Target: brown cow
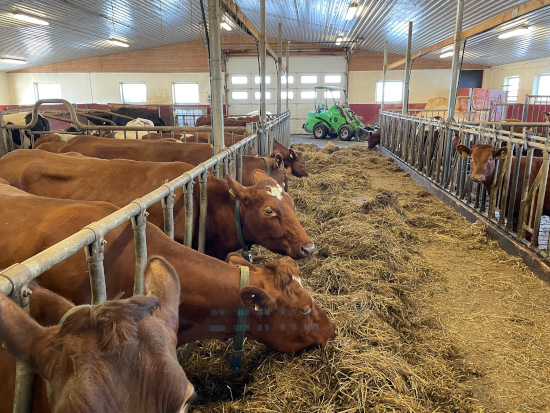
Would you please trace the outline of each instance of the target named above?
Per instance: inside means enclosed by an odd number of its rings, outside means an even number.
[[[462,156],[470,156],[470,176],[472,181],[483,184],[486,189],[487,193],[491,194],[493,179],[495,172],[495,163],[496,159],[503,159],[507,154],[507,147],[502,147],[497,149],[493,145],[477,143],[471,148],[462,144],[457,146],[457,152],[462,154]],[[514,205],[514,216],[513,229],[517,231],[517,219],[519,214],[521,197],[523,182],[524,178],[526,157],[522,156],[520,162],[520,167],[518,183]],[[533,157],[529,182],[530,187],[542,166],[543,158],[539,157]],[[543,214],[550,215],[550,190],[548,190],[550,183],[550,178],[547,182],[543,208]],[[501,164],[498,172],[500,172]]]
[[[0,413],[12,412],[15,375],[15,361],[9,353],[26,362],[42,377],[34,384],[33,411],[43,413],[51,411],[58,413],[89,412],[151,412],[166,413],[187,411],[190,398],[195,391],[177,360],[176,349],[180,295],[180,282],[174,269],[163,258],[151,258],[145,274],[146,289],[155,295],[133,297],[121,300],[107,301],[99,305],[76,307],[66,299],[39,286],[34,286],[29,305],[30,316],[0,292],[0,340],[8,348],[0,350],[0,374],[3,380],[0,390]],[[47,392],[45,380],[50,384]],[[12,234],[4,234],[4,240]]]
[[[181,162],[139,162],[127,160],[106,160],[81,156],[77,157],[40,151],[16,150],[0,158],[0,177],[6,179],[10,184],[33,194],[68,199],[91,200],[104,200],[122,207],[158,188],[164,183],[177,177],[192,169],[192,165]],[[208,211],[206,231],[206,253],[222,259],[229,253],[240,248],[235,215],[236,200],[240,200],[240,221],[244,241],[248,244],[259,244],[274,252],[291,256],[296,259],[308,257],[314,253],[315,247],[294,214],[294,202],[275,181],[261,171],[255,171],[252,186],[244,187],[228,176],[223,181],[212,176],[208,178]],[[174,204],[174,236],[177,241],[184,242],[185,216],[184,197],[179,195]],[[163,211],[159,202],[148,209],[150,222],[163,228]],[[194,194],[194,245],[197,245],[198,233],[197,211],[199,211],[200,191],[196,190]]]
[[[381,133],[381,129],[377,129],[377,130],[370,134],[367,139],[368,147],[368,149],[372,149],[376,147],[376,146],[380,144]]]
[[[295,152],[292,148],[288,148],[280,143],[275,139],[273,139],[273,149],[279,151],[283,156],[285,167],[291,167],[293,176],[302,177],[308,177],[309,175],[305,165],[305,161],[300,153]]]
[[[252,115],[250,116],[228,117],[224,118],[224,126],[246,126],[246,123],[250,123],[259,122],[259,115]],[[203,115],[196,119],[195,125],[196,127],[201,126],[207,126],[211,125],[211,115]]]
[[[155,226],[147,222],[146,228],[148,256],[162,256],[176,269],[181,285],[181,301],[179,309],[178,345],[202,339],[220,339],[233,337],[237,318],[236,312],[240,299],[249,311],[246,335],[278,351],[291,352],[315,345],[322,345],[335,336],[335,326],[299,282],[299,272],[289,257],[269,260],[263,268],[250,265],[250,278],[248,286],[239,287],[240,271],[234,263],[230,264],[188,248],[171,239]],[[90,223],[115,212],[118,208],[105,202],[75,201],[34,196],[7,185],[0,184],[0,208],[3,212],[0,230],[0,268],[6,268],[16,262],[20,262],[69,236]],[[127,222],[105,235],[104,260],[107,296],[112,298],[121,291],[131,295],[133,287],[135,256],[132,224]],[[75,254],[50,269],[38,278],[41,285],[79,304],[91,301],[87,264],[83,254]]]

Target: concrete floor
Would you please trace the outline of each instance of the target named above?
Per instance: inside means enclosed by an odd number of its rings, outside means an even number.
[[[358,142],[354,139],[350,141],[342,141],[338,138],[315,139],[312,134],[291,134],[290,139],[290,144],[297,143],[305,143],[314,144],[320,147],[326,146],[325,145],[330,142],[339,147],[346,147],[356,145],[362,145],[367,146],[367,142]]]

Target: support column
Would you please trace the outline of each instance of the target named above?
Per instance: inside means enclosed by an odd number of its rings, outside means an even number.
[[[402,114],[408,114],[409,98],[409,89],[411,66],[411,62],[412,34],[413,23],[411,20],[409,23],[408,40],[406,60],[405,75],[403,94],[402,110]]]
[[[448,110],[447,121],[454,117],[457,93],[458,78],[459,70],[459,64],[460,50],[462,42],[462,26],[463,16],[464,0],[457,0],[457,7],[454,42],[454,52],[452,62],[452,68],[451,81],[449,95]]]
[[[221,152],[224,148],[223,123],[223,92],[222,81],[221,58],[220,27],[221,16],[222,12],[219,0],[212,0],[208,2],[209,28],[209,45],[210,49],[209,54],[210,85],[211,89],[211,112],[214,150],[214,154]]]
[[[290,41],[287,41],[286,50],[286,67],[285,65],[286,71],[286,98],[287,96],[286,103],[286,111],[290,110],[289,109],[289,59],[289,49]]]
[[[387,64],[388,50],[388,41],[385,41],[384,46],[384,54],[383,69],[382,88],[381,109],[382,110],[384,110],[385,90],[386,79],[388,66]]]
[[[266,118],[266,102],[265,98],[266,94],[266,83],[265,79],[266,69],[266,23],[265,4],[265,0],[261,0],[260,3],[260,90],[261,94],[260,115],[260,124],[262,129],[265,128]],[[260,154],[263,156],[266,154],[262,153]]]
[[[281,102],[281,93],[282,85],[281,87],[282,57],[282,23],[279,23],[278,38],[278,51],[277,74],[277,115],[280,115],[282,107]]]

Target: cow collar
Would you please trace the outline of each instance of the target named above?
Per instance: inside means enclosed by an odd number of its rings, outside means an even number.
[[[240,216],[240,201],[236,199],[235,210],[235,221],[237,234],[240,245],[244,253],[248,253],[248,257],[244,256],[248,261],[252,263],[253,259],[250,249],[253,244],[247,244],[245,240],[242,232],[242,228]]]
[[[237,311],[237,324],[235,327],[236,332],[234,342],[234,351],[231,358],[230,366],[232,370],[237,371],[240,369],[241,364],[241,360],[244,355],[244,351],[242,347],[244,342],[245,332],[248,328],[246,321],[249,311],[244,306],[243,302],[239,298],[239,303]],[[240,288],[241,288],[249,284],[249,267],[245,266],[239,266],[240,270]]]
[[[262,158],[265,162],[266,163],[266,167],[267,175],[270,175],[270,167],[269,158],[266,157],[262,157]]]

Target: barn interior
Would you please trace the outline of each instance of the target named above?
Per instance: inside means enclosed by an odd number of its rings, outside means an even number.
[[[102,250],[103,236],[128,219],[135,226],[136,278],[143,274],[148,256],[145,228],[146,210],[161,202],[164,211],[175,209],[173,197],[185,199],[185,245],[204,253],[209,244],[200,233],[196,241],[191,222],[194,210],[207,221],[207,198],[193,206],[193,196],[206,191],[207,180],[229,175],[242,183],[243,156],[257,152],[267,160],[279,143],[304,160],[310,176],[287,175],[287,192],[294,201],[296,217],[317,247],[314,256],[295,261],[303,286],[336,325],[337,336],[320,348],[284,353],[250,337],[244,339],[242,366],[236,371],[229,367],[237,339],[200,339],[178,348],[179,361],[199,397],[189,411],[204,412],[437,412],[543,412],[550,406],[550,308],[547,303],[550,292],[550,193],[547,189],[550,159],[550,0],[459,0],[455,2],[378,0],[183,0],[87,2],[44,0],[21,3],[9,0],[0,5],[0,155],[37,150],[35,144],[46,135],[69,133],[148,140],[156,133],[178,142],[209,142],[212,146],[208,159],[163,185],[90,226],[101,237],[92,239],[84,231],[39,255],[0,260],[0,290],[23,306],[28,303],[27,284],[75,253],[85,262]],[[474,176],[473,147],[478,144],[492,145],[495,171],[484,181]],[[89,266],[94,304],[115,296],[101,286],[112,272],[107,263]],[[260,267],[281,256],[257,244],[250,249],[240,240],[243,254]],[[31,412],[29,380],[20,383],[13,412]],[[321,124],[320,113],[334,105],[351,128],[347,130],[326,120]],[[112,115],[122,110],[134,110],[163,122],[136,126],[125,123],[138,115]],[[66,138],[57,138],[39,149],[61,153]],[[174,239],[174,218],[164,214],[163,231]],[[49,120],[48,128],[36,131],[40,115]],[[10,115],[31,115],[7,125]],[[13,410],[11,403],[0,403],[0,413]],[[199,232],[207,225],[196,221]]]

